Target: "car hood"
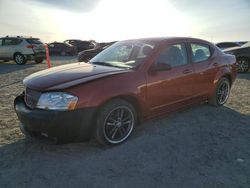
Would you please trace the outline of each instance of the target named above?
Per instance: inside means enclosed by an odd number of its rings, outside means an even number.
[[[132,71],[131,70],[118,68],[114,67],[105,66],[89,64],[85,63],[73,63],[52,68],[37,72],[25,78],[23,82],[25,86],[31,89],[37,90],[40,91],[57,90],[64,89],[70,87],[90,81],[108,76]]]

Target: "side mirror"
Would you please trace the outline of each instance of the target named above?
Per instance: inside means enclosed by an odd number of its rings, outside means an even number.
[[[153,67],[153,70],[156,71],[164,71],[171,70],[171,68],[172,68],[170,64],[165,63],[161,62],[157,62]]]

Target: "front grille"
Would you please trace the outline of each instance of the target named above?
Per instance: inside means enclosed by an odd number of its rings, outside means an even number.
[[[41,94],[40,92],[27,88],[26,87],[25,96],[25,102],[27,106],[33,109],[35,108]]]

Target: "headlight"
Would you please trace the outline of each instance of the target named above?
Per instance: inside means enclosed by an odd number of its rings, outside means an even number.
[[[50,92],[46,93],[43,93],[40,97],[39,99],[36,107],[40,109],[57,110],[73,110],[75,107],[77,103],[78,99],[78,97],[66,93],[60,92]]]

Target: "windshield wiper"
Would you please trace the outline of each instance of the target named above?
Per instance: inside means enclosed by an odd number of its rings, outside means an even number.
[[[109,63],[105,62],[91,62],[89,63],[99,65],[108,66],[113,66]]]
[[[125,69],[123,68],[132,68],[130,66],[123,64],[119,64],[116,62],[117,63],[107,62],[89,62],[92,64],[100,65],[114,67],[121,68]]]

